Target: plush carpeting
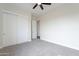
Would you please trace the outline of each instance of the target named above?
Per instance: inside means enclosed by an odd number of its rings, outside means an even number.
[[[46,42],[48,41],[38,40],[32,40],[34,41],[24,43],[22,44],[15,45],[7,47],[4,48],[0,50],[0,55],[5,56],[79,56],[79,51],[69,48],[58,45],[52,43]]]

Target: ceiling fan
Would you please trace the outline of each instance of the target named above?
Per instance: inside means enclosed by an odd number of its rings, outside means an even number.
[[[44,9],[43,6],[44,5],[51,5],[51,3],[36,3],[33,7],[34,10],[37,6],[41,6],[40,7],[42,10]]]

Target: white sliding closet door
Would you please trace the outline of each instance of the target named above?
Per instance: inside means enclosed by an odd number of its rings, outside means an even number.
[[[16,43],[16,25],[17,19],[16,21],[17,17],[15,14],[7,13],[8,12],[3,12],[3,35],[4,33],[3,38],[3,42],[4,46],[7,46],[12,45]]]
[[[29,27],[30,29],[29,22],[31,21],[29,21],[27,16],[25,15],[26,16],[22,15],[18,15],[11,13],[6,12],[2,12],[2,16],[3,20],[2,18],[3,22],[2,20],[3,27],[2,25],[3,29],[3,32],[2,30],[3,34],[2,37],[3,35],[3,47],[9,46],[22,43],[29,41],[31,40],[28,39],[29,33],[28,31],[30,30]],[[1,20],[0,19],[0,21],[1,21]],[[1,24],[1,23],[0,22],[0,24]],[[1,27],[1,26],[0,25],[0,27]],[[1,31],[1,30],[0,29],[0,31]]]
[[[28,22],[27,17],[21,16],[17,16],[17,43],[20,43],[27,42],[27,41],[28,33],[27,35],[28,31]]]

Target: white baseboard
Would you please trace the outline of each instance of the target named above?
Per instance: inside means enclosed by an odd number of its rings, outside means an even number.
[[[50,42],[50,43],[53,43],[57,45],[63,46],[68,48],[70,48],[75,50],[78,50],[79,51],[79,49],[78,48],[75,48],[65,44],[57,43],[57,42],[54,42],[49,40],[44,40],[44,41]],[[43,40],[43,39],[42,39]]]
[[[29,41],[19,42],[15,44],[10,45],[1,47],[0,48],[1,49],[5,47],[11,46],[24,43],[29,42],[32,40],[27,40]]]

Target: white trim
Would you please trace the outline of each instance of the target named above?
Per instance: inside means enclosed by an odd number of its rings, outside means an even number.
[[[19,43],[18,43],[6,46],[0,47],[0,49],[10,46],[16,45],[19,44],[28,43],[26,42],[31,42],[31,40],[28,41]]]
[[[55,42],[49,40],[41,39],[48,42],[53,43],[57,45],[58,45],[69,48],[76,50],[78,50],[79,52],[79,49],[77,48],[72,47],[67,45]]]
[[[20,12],[16,12],[9,10],[1,9],[0,11],[3,12],[13,14],[19,16],[21,16],[26,17],[27,13],[25,14],[24,15],[19,13]]]

